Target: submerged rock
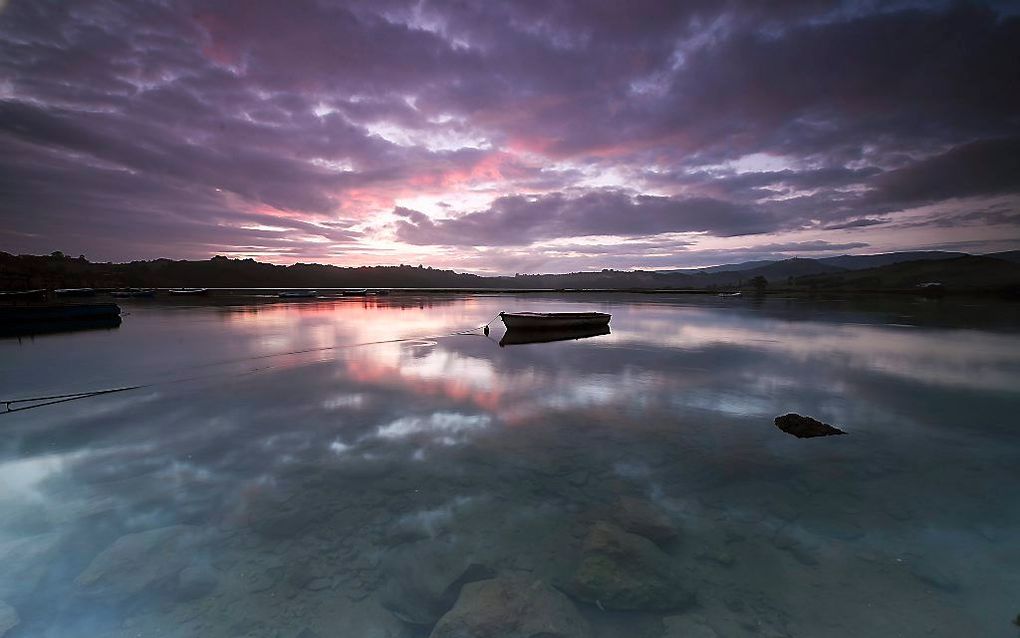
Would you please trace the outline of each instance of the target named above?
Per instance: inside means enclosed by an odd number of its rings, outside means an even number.
[[[0,599],[12,599],[29,596],[39,585],[50,569],[59,549],[60,537],[54,532],[0,543]]]
[[[582,487],[588,484],[590,475],[588,471],[581,470],[572,473],[567,476],[567,480],[569,484],[575,487]]]
[[[262,515],[252,522],[252,529],[261,536],[274,540],[288,540],[301,537],[312,526],[325,520],[329,513],[326,509],[313,507],[281,506]]]
[[[924,562],[912,564],[910,570],[912,575],[926,585],[938,590],[949,593],[956,593],[960,590],[961,586],[957,577],[952,573],[943,569],[941,566]]]
[[[305,614],[301,618],[304,633],[269,633],[264,635],[286,638],[360,638],[411,638],[412,632],[410,628],[399,620],[373,600],[351,601],[344,597],[337,597],[330,603]],[[413,632],[414,637],[422,638],[423,634],[419,632]]]
[[[791,413],[775,418],[774,422],[776,426],[784,432],[800,438],[808,438],[822,436],[841,435],[846,433],[838,428],[811,418],[794,413]]]
[[[685,614],[685,615],[672,616],[663,618],[664,632],[661,638],[719,638],[719,634],[711,627],[709,626],[701,616]]]
[[[647,538],[624,531],[609,523],[599,521],[592,529],[585,542],[581,562],[573,580],[573,590],[579,599],[608,609],[629,610],[669,610],[678,609],[693,603],[694,596],[685,590],[680,576],[673,567],[671,558]]]
[[[431,626],[455,604],[462,586],[468,583],[494,577],[495,573],[492,569],[474,562],[471,556],[461,553],[454,547],[432,542],[420,542],[402,546],[388,555],[384,565],[388,578],[381,599],[383,606],[400,619],[410,624]]]
[[[620,527],[628,532],[640,535],[657,543],[666,543],[676,538],[677,531],[669,517],[651,502],[632,497],[621,497],[617,502],[613,517]]]
[[[178,575],[177,584],[177,597],[182,600],[193,600],[207,596],[216,589],[218,582],[217,574],[211,566],[205,565],[194,565],[183,568]]]
[[[0,638],[1,638],[11,629],[19,624],[20,620],[15,609],[0,599]]]
[[[197,528],[185,525],[180,525],[149,530],[122,536],[100,553],[75,580],[85,593],[112,601],[121,601],[174,578],[190,561],[189,548],[195,540]]]
[[[567,597],[540,581],[516,576],[474,582],[464,586],[454,608],[442,617],[431,633],[429,638],[587,638],[590,633],[587,624]]]

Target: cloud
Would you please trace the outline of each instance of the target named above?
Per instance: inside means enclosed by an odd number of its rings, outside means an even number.
[[[866,242],[854,242],[834,243],[822,240],[817,240],[813,241],[807,241],[763,244],[754,246],[753,250],[757,252],[770,252],[774,253],[785,252],[794,252],[798,253],[807,252],[819,252],[842,251],[868,247],[870,245]]]
[[[598,190],[575,196],[559,192],[538,196],[508,196],[497,199],[488,210],[435,221],[417,211],[398,208],[393,212],[404,219],[397,221],[397,238],[412,244],[465,245],[525,245],[542,240],[599,235],[638,236],[680,232],[695,232],[727,237],[767,232],[777,227],[777,221],[764,211],[709,198],[687,198],[637,195],[615,190]]]
[[[877,226],[889,223],[889,218],[867,217],[860,217],[838,222],[825,224],[824,228],[828,230],[842,230]]]
[[[657,2],[448,3],[426,0],[247,2],[243,13],[226,0],[136,3],[93,0],[76,3],[9,2],[0,21],[0,206],[0,249],[19,251],[79,250],[102,258],[191,257],[226,252],[340,262],[384,250],[412,262],[426,245],[452,264],[471,262],[473,247],[533,246],[529,259],[551,267],[576,263],[552,244],[595,235],[644,239],[627,263],[657,266],[668,258],[655,242],[695,242],[759,234],[763,243],[786,243],[779,233],[812,232],[834,245],[858,243],[870,227],[895,234],[904,249],[934,240],[897,221],[918,205],[932,206],[940,241],[970,241],[978,222],[951,201],[1016,193],[1020,97],[1014,61],[1020,57],[1020,17],[993,3],[839,3],[810,0]],[[1015,207],[980,219],[1001,226],[1016,226]]]
[[[292,253],[299,257],[313,245],[334,246],[353,245],[361,234],[342,223],[312,223],[300,217],[281,215],[278,211],[254,212],[227,194],[210,187],[95,162],[91,164],[80,163],[57,152],[8,141],[12,154],[0,155],[0,228],[20,233],[18,244],[23,251],[43,253],[59,248],[70,254],[84,253],[90,256],[118,254],[127,259],[160,257],[205,258],[213,254],[247,250],[268,255]]]
[[[882,174],[875,179],[876,189],[872,199],[882,202],[906,203],[941,200],[962,197],[987,196],[1020,192],[1020,137],[982,140],[955,147],[946,152]]]

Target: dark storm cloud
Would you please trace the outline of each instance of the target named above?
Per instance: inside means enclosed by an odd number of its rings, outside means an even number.
[[[718,143],[739,143],[748,151],[768,149],[774,152],[860,154],[867,145],[902,151],[906,141],[924,148],[933,141],[955,141],[1016,125],[1020,104],[1020,82],[1015,60],[1020,52],[1020,20],[999,18],[989,10],[963,6],[944,12],[915,10],[864,15],[852,20],[796,26],[776,38],[761,32],[743,32],[694,56],[675,87],[681,108],[670,122],[681,127],[685,121],[707,123],[706,132],[723,134]]]
[[[882,174],[876,180],[877,190],[874,195],[875,200],[889,202],[905,202],[928,201],[980,195],[991,195],[1020,192],[1020,138],[981,140],[956,147],[942,154]]]
[[[166,256],[197,258],[248,247],[267,253],[293,253],[300,257],[298,237],[309,237],[333,246],[351,245],[360,235],[342,227],[310,223],[298,218],[267,217],[233,209],[221,191],[104,165],[79,163],[53,152],[40,150],[16,142],[7,146],[17,153],[0,157],[0,229],[17,234],[19,245],[32,252],[45,253],[57,246],[71,254],[120,254],[124,259]],[[67,197],[68,190],[76,195],[70,202]],[[280,232],[264,229],[270,224]]]
[[[684,198],[635,195],[613,190],[601,190],[575,196],[559,193],[533,197],[511,196],[497,199],[488,210],[471,213],[457,218],[434,221],[416,210],[398,209],[394,212],[405,219],[397,222],[397,237],[409,243],[459,245],[519,245],[547,239],[591,235],[641,236],[677,232],[700,232],[725,237],[766,232],[776,228],[777,221],[764,211],[709,198]]]
[[[1020,98],[1015,61],[1020,53],[1019,22],[978,8],[850,14],[841,20],[831,4],[805,3],[797,8],[814,20],[783,22],[748,8],[695,4],[701,11],[677,10],[674,16],[654,16],[655,27],[631,31],[634,22],[610,11],[590,12],[605,19],[578,17],[587,5],[578,2],[576,11],[492,9],[489,2],[451,19],[467,43],[476,28],[488,36],[477,40],[482,54],[488,54],[489,80],[434,85],[426,94],[431,102],[488,118],[500,118],[504,134],[559,156],[594,154],[630,155],[645,150],[702,154],[706,160],[759,151],[860,155],[865,144],[897,145],[910,138],[914,143],[979,134],[1015,124]],[[508,24],[532,25],[531,29],[506,28]],[[512,115],[491,112],[511,108]]]
[[[649,236],[687,232],[719,237],[757,235],[760,246],[777,245],[768,233],[810,228],[850,250],[845,234],[892,222],[904,207],[1016,193],[1020,129],[1020,18],[995,3],[748,1],[441,2],[428,0],[270,1],[226,1],[50,3],[12,0],[0,15],[0,150],[3,156],[0,249],[43,251],[66,239],[108,256],[191,255],[232,247],[252,253],[321,254],[371,240],[350,228],[361,220],[410,244],[507,246],[587,235]],[[453,203],[444,220],[405,210],[395,225],[384,222],[398,199],[427,195],[450,202],[458,190],[491,194],[492,203],[480,212]],[[977,214],[989,223],[1016,225],[1015,208],[1000,211],[954,210],[928,220],[941,228],[972,227]],[[731,166],[749,153],[791,158],[786,168]],[[591,177],[612,170],[617,189]],[[663,258],[648,244],[649,265]]]

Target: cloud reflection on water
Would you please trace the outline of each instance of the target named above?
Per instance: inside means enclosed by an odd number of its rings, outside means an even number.
[[[756,552],[788,570],[793,593],[819,574],[800,560],[826,565],[825,584],[869,572],[850,557],[866,549],[886,559],[907,544],[944,549],[947,544],[973,552],[983,570],[993,560],[975,526],[992,535],[1018,521],[1013,510],[967,504],[1014,477],[1018,450],[1009,420],[1017,408],[1020,354],[1015,335],[988,331],[850,323],[838,312],[801,320],[780,311],[700,305],[599,303],[614,314],[612,334],[586,340],[503,348],[479,336],[448,337],[428,342],[390,343],[282,358],[264,372],[162,387],[140,396],[112,397],[4,417],[9,437],[0,457],[0,541],[54,533],[62,539],[56,568],[72,574],[65,582],[41,584],[35,598],[41,606],[63,597],[73,609],[75,572],[122,534],[184,523],[214,530],[213,551],[243,561],[282,553],[294,565],[341,542],[361,548],[330,563],[343,566],[361,556],[388,556],[391,547],[432,540],[490,549],[489,559],[555,578],[577,542],[574,525],[623,494],[658,498],[694,536],[685,546],[712,546],[723,532],[752,540],[734,570],[702,574],[709,582],[753,582]],[[108,350],[95,360],[105,366],[190,345],[194,359],[266,354],[268,345],[297,349],[359,343],[416,331],[451,332],[494,315],[509,298],[471,298],[422,308],[371,304],[269,305],[256,312],[236,313],[200,309],[168,316],[155,309],[139,314],[122,350]],[[770,418],[794,409],[836,423],[852,432],[836,445],[805,447],[774,430]],[[307,582],[289,575],[273,588],[312,605],[319,595],[286,583]],[[569,301],[512,299],[518,307],[575,308]],[[227,592],[241,573],[225,561],[219,570]],[[46,624],[31,603],[20,602],[30,623]],[[976,583],[977,574],[958,567],[960,583]],[[66,636],[87,635],[64,616]],[[366,582],[387,576],[365,565]],[[15,351],[31,367],[33,351]],[[209,323],[206,315],[241,318]]]

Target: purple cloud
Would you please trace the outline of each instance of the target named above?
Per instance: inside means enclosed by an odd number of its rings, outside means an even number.
[[[982,223],[1016,238],[1020,126],[1020,17],[992,2],[961,5],[922,1],[893,5],[796,0],[785,2],[639,2],[448,3],[425,0],[250,2],[239,12],[235,3],[88,0],[74,3],[10,2],[0,14],[0,250],[84,252],[100,258],[203,257],[216,252],[267,256],[279,260],[413,260],[421,246],[432,246],[439,265],[472,265],[476,247],[530,246],[530,259],[554,268],[575,258],[555,249],[573,237],[614,236],[629,265],[659,266],[668,263],[666,244],[686,259],[712,259],[717,249],[812,254],[817,246],[913,248],[936,242],[979,242]]]
[[[488,210],[436,221],[417,211],[398,208],[395,213],[405,219],[397,221],[397,238],[409,243],[456,245],[525,245],[541,240],[597,235],[642,236],[683,232],[705,233],[725,237],[766,232],[777,227],[777,221],[766,212],[714,199],[632,195],[621,191],[600,190],[573,197],[560,192],[539,196],[510,196],[497,199]]]

